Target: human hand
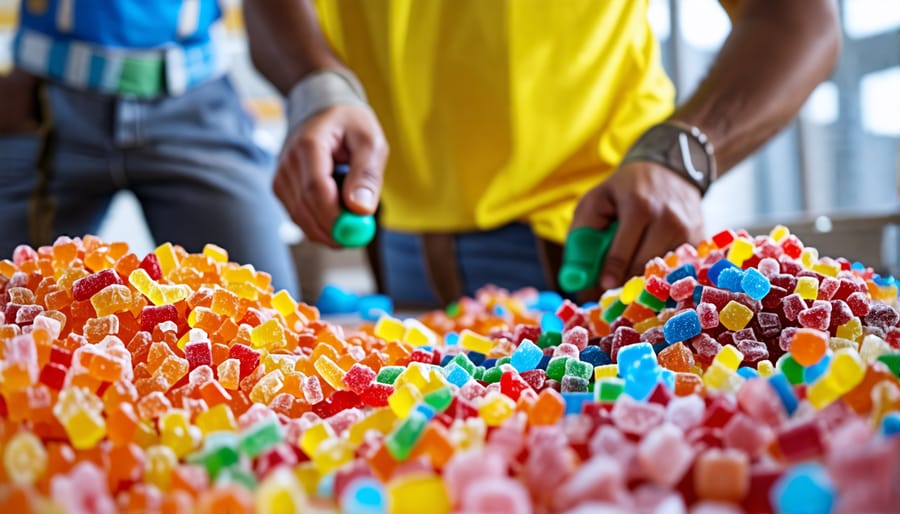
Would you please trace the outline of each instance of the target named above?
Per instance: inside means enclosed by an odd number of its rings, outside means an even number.
[[[616,219],[619,225],[601,271],[599,287],[604,290],[620,286],[628,276],[642,274],[645,263],[654,257],[659,256],[685,242],[698,244],[704,236],[700,191],[684,178],[658,164],[646,161],[634,161],[623,165],[606,180],[586,193],[577,205],[571,229],[587,226],[602,230]]]
[[[40,124],[37,101],[35,90],[37,86],[37,78],[21,70],[13,70],[10,74],[0,76],[0,100],[4,114],[0,118],[0,134],[10,134],[36,131]]]
[[[285,207],[291,218],[311,240],[336,248],[340,248],[331,235],[332,227],[340,212],[340,194],[348,210],[361,215],[371,215],[375,212],[380,194],[388,148],[381,127],[370,109],[354,105],[335,105],[311,117],[289,135],[280,156],[274,183],[274,191]],[[349,163],[350,169],[344,183],[343,190],[339,191],[332,175],[335,163]]]

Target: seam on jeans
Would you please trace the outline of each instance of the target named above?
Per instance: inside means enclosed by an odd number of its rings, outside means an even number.
[[[56,202],[50,195],[50,182],[52,178],[52,166],[55,148],[52,111],[50,107],[48,83],[42,80],[38,85],[35,92],[38,102],[40,127],[38,131],[39,141],[39,149],[36,162],[36,169],[37,179],[35,187],[30,196],[28,217],[29,221],[29,236],[31,244],[35,247],[52,243],[53,233],[53,227],[56,211]]]

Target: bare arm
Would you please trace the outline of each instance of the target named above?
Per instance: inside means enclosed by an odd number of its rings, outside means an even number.
[[[826,78],[837,63],[841,44],[840,30],[836,2],[832,0],[783,1],[779,0],[737,0],[723,3],[733,22],[733,28],[706,77],[692,96],[674,112],[672,118],[700,127],[714,143],[718,168],[723,171],[731,168],[761,146],[769,138],[789,123],[816,85]]]
[[[372,111],[361,100],[344,98],[338,101],[330,101],[323,106],[306,100],[291,104],[312,114],[289,119],[289,131],[278,164],[273,189],[291,217],[311,240],[336,247],[331,231],[340,210],[340,197],[348,208],[358,214],[373,214],[378,204],[388,150],[381,128]],[[346,69],[330,48],[323,35],[311,0],[244,0],[244,10],[252,60],[261,73],[285,96],[302,82],[310,84],[317,72]],[[337,163],[349,164],[350,170],[340,192],[332,178],[332,171]]]
[[[246,0],[244,4],[244,15],[252,61],[259,71],[284,95],[304,76],[314,71],[344,67],[331,51],[322,34],[314,8],[309,0]]]
[[[840,34],[836,2],[832,0],[785,1],[779,0],[721,0],[733,23],[732,30],[704,80],[687,101],[676,109],[671,118],[698,127],[708,135],[715,148],[715,157],[720,174],[747,157],[793,118],[816,85],[825,79],[835,65],[840,51]],[[572,227],[589,226],[602,229],[618,218],[620,225],[602,269],[601,288],[606,289],[622,284],[627,276],[641,273],[645,262],[685,242],[698,243],[704,236],[700,192],[687,179],[654,162],[633,161],[621,166],[610,178],[587,193],[577,207]]]

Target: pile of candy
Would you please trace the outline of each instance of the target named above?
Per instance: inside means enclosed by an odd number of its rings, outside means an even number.
[[[842,259],[821,258],[781,226],[765,237],[725,231],[695,248],[687,246],[648,263],[645,272],[593,304],[578,306],[548,292],[487,289],[446,309],[402,321],[388,314],[352,333],[320,319],[316,309],[272,290],[268,274],[229,261],[226,251],[211,245],[196,255],[166,243],[141,259],[121,243],[106,244],[95,237],[63,238],[36,250],[22,245],[0,269],[0,512],[298,512],[313,508],[352,513],[727,512],[895,512],[900,500],[900,322],[895,281]]]

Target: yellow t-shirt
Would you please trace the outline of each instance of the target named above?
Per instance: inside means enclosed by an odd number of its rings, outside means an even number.
[[[418,232],[452,232],[494,228],[515,221],[528,221],[539,236],[562,243],[581,195],[608,176],[643,130],[666,117],[673,110],[674,90],[660,63],[659,49],[647,19],[647,0],[319,0],[315,1],[323,31],[335,51],[361,79],[391,148],[382,197],[383,225],[394,230]]]

